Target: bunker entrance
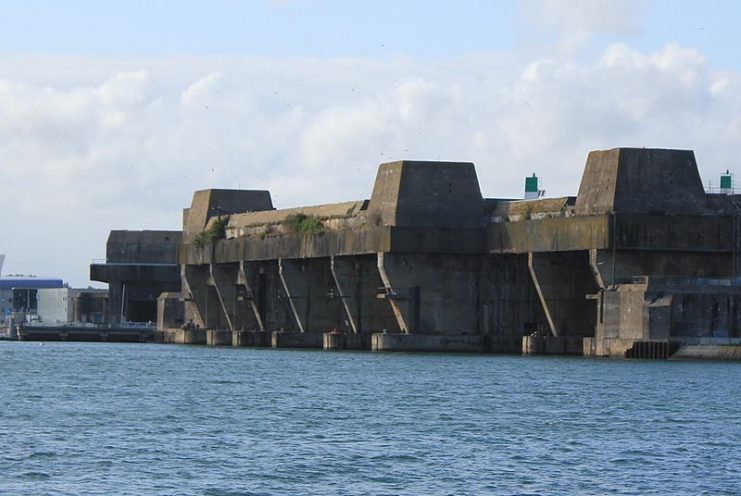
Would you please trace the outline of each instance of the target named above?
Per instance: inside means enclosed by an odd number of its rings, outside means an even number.
[[[130,322],[156,322],[157,314],[157,301],[145,301],[129,300],[127,305],[126,320]]]

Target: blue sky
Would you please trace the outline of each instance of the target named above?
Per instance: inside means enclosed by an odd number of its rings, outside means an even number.
[[[382,58],[401,55],[434,59],[479,52],[505,51],[537,42],[546,45],[553,40],[553,33],[537,33],[522,19],[524,10],[533,9],[528,2],[471,0],[447,1],[436,0],[416,1],[269,0],[259,1],[170,1],[154,0],[125,2],[28,0],[21,2],[1,2],[0,51],[7,53],[69,53],[102,55],[229,54],[266,56],[355,57]],[[656,0],[631,2],[639,21],[635,29],[627,32],[598,34],[591,41],[589,53],[594,53],[615,40],[627,40],[637,48],[650,51],[672,42],[692,46],[702,51],[715,67],[738,69],[741,59],[738,55],[741,2],[729,0],[689,1]],[[577,8],[565,0],[560,3],[563,9]]]
[[[704,182],[716,181],[721,171],[741,172],[741,58],[737,54],[741,2],[566,0],[482,1],[178,1],[0,1],[0,168],[3,184],[0,211],[0,234],[0,253],[8,254],[3,272],[62,277],[75,286],[86,286],[90,260],[103,257],[110,229],[177,229],[194,190],[213,187],[269,189],[278,208],[369,198],[379,162],[407,159],[474,161],[484,196],[519,197],[525,177],[537,171],[549,196],[576,194],[588,151],[623,146],[694,149]]]

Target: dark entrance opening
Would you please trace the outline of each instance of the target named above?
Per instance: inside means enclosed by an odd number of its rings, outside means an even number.
[[[130,322],[156,322],[157,314],[157,301],[146,301],[128,300],[127,305],[126,320]]]

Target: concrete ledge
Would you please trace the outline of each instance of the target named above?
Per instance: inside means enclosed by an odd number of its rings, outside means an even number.
[[[699,345],[704,346],[737,346],[741,345],[741,338],[729,337],[683,337],[674,339],[680,341],[682,345],[689,346]]]
[[[697,359],[720,360],[733,360],[737,361],[741,360],[741,345],[689,345],[687,346],[682,346],[675,354],[671,356],[671,359]]]
[[[371,350],[371,334],[362,334],[329,332],[323,334],[323,346],[325,350]]]
[[[522,355],[584,355],[584,337],[562,336],[524,336],[522,339]]]
[[[172,329],[166,329],[164,332],[164,342],[171,344],[184,344],[203,345],[207,343],[206,330],[202,329],[194,330]]]
[[[237,347],[271,347],[271,333],[258,331],[252,331],[233,331],[231,335],[231,345]]]
[[[377,333],[371,335],[371,347],[372,351],[429,352],[463,352],[482,353],[488,351],[488,344],[485,336],[477,335],[432,335],[410,334],[389,334]]]
[[[298,348],[319,349],[323,349],[323,334],[317,333],[294,333],[290,332],[274,331],[271,337],[271,343],[273,348]]]
[[[209,346],[232,346],[232,332],[228,330],[206,330],[206,344]]]
[[[513,354],[517,354],[521,353],[522,347],[522,338],[518,336],[485,336],[488,340],[488,351],[492,353]]]
[[[591,357],[600,357],[625,358],[625,352],[632,347],[637,340],[633,339],[605,338],[600,339],[598,338],[587,337],[583,339],[583,355]]]

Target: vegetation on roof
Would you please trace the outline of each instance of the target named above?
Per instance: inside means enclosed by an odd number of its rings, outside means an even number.
[[[318,216],[312,215],[307,215],[303,213],[295,213],[287,216],[282,222],[291,233],[309,235],[313,236],[322,234],[325,230],[321,220]]]
[[[226,237],[226,227],[229,221],[229,216],[220,216],[213,222],[209,228],[197,234],[194,239],[194,244],[198,247],[202,247],[213,242],[214,240],[223,239]]]

